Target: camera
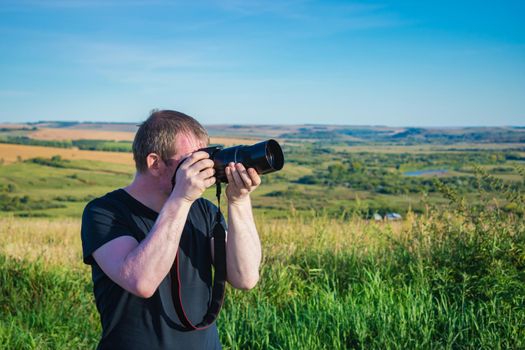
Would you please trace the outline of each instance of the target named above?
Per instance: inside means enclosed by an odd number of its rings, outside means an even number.
[[[231,162],[238,163],[242,163],[246,169],[250,168],[254,168],[259,175],[265,174],[277,171],[282,169],[284,165],[284,156],[281,147],[275,139],[270,139],[250,146],[241,145],[225,148],[214,146],[200,149],[197,151],[206,151],[209,155],[210,159],[214,161],[215,176],[218,182],[229,183],[225,171],[226,166]],[[179,164],[172,178],[172,186],[174,188],[177,171],[184,161],[183,159]]]
[[[198,150],[207,152],[214,162],[215,176],[217,180],[224,183],[228,182],[225,172],[226,166],[231,162],[238,163],[242,163],[246,169],[253,168],[257,171],[259,175],[265,174],[277,171],[282,169],[284,165],[284,156],[281,147],[275,139],[270,139],[250,146],[240,145],[227,148],[222,148],[217,146],[204,148]]]

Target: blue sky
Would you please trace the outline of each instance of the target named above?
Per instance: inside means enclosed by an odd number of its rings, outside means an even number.
[[[0,122],[51,120],[75,120],[133,122],[142,121],[152,108],[170,108],[190,114],[205,124],[292,124],[296,123],[413,126],[525,125],[525,1],[305,1],[299,0],[265,1],[260,0],[172,1],[0,0]]]

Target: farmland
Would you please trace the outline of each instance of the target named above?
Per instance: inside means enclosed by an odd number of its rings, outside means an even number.
[[[287,164],[282,171],[263,176],[263,185],[254,193],[253,204],[263,247],[264,258],[259,286],[251,292],[229,291],[218,325],[224,348],[284,349],[405,348],[525,348],[525,263],[524,188],[525,140],[521,128],[446,130],[429,130],[409,128],[321,126],[210,126],[210,135],[221,144],[247,144],[275,136],[283,145]],[[0,135],[7,143],[9,136],[27,144],[0,143],[0,297],[0,343],[16,349],[94,348],[101,329],[91,293],[90,272],[80,259],[79,217],[88,200],[131,182],[134,172],[131,153],[83,150],[67,146],[81,133],[93,135],[91,146],[100,147],[102,143],[128,141],[110,137],[111,133],[132,133],[131,124],[104,125],[43,123],[2,128]],[[55,142],[53,137],[38,139],[31,133],[62,128],[66,147],[33,146],[32,141]],[[404,218],[398,221],[374,220],[374,214],[382,216],[396,212]],[[211,189],[205,195],[213,200]]]
[[[408,128],[320,126],[236,126],[218,125],[209,127],[212,145],[251,144],[274,136],[282,143],[286,157],[286,165],[283,171],[265,176],[263,185],[255,195],[255,210],[271,217],[284,216],[290,209],[307,216],[323,207],[324,212],[333,217],[345,217],[357,212],[366,219],[376,213],[383,215],[389,212],[397,212],[403,215],[410,211],[422,213],[427,204],[446,204],[438,189],[437,179],[476,204],[480,188],[478,177],[493,176],[511,191],[523,188],[522,176],[518,173],[525,159],[525,130],[520,128],[478,128],[434,130]],[[3,202],[25,200],[27,205],[16,203],[3,212],[21,216],[62,216],[79,217],[83,198],[99,196],[117,186],[123,186],[130,181],[134,173],[132,157],[130,153],[132,136],[137,124],[106,124],[43,122],[38,124],[20,125],[2,128],[0,136],[0,159],[2,176],[0,187],[4,191]],[[504,202],[504,210],[512,210],[512,206],[507,207],[499,189],[482,188]],[[35,135],[62,136],[58,139],[36,138]],[[464,137],[476,142],[463,142]],[[47,201],[47,207],[43,208],[42,201]],[[53,192],[54,198],[45,197]]]
[[[37,157],[49,158],[58,155],[64,159],[73,160],[83,160],[102,161],[119,164],[125,164],[133,166],[133,158],[129,153],[109,152],[102,152],[73,149],[68,149],[51,147],[5,144],[0,144],[0,162],[4,164],[9,164]]]

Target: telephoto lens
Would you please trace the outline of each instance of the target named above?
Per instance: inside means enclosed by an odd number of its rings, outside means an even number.
[[[246,169],[253,168],[257,171],[259,175],[265,174],[281,170],[284,165],[284,156],[281,147],[275,139],[270,139],[250,146],[240,145],[227,148],[211,147],[201,149],[198,151],[205,151],[210,155],[210,159],[214,160],[215,175],[218,181],[225,183],[229,182],[225,173],[226,166],[231,162],[238,163],[242,163]]]

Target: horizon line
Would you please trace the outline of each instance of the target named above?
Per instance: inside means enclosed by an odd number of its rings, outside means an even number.
[[[321,126],[325,127],[329,126],[346,127],[376,127],[399,128],[408,128],[449,129],[460,128],[458,129],[471,128],[525,128],[525,124],[519,125],[502,124],[496,125],[424,125],[398,125],[376,124],[361,124],[319,123],[306,123],[302,124],[294,123],[202,123],[203,125],[212,126],[240,126],[244,127],[253,126],[308,126],[317,127]],[[5,124],[23,124],[30,125],[48,123],[63,123],[86,124],[120,124],[140,126],[141,122],[106,121],[74,120],[41,120],[32,122],[28,121],[16,121],[18,122],[4,121],[0,121],[0,125]]]

